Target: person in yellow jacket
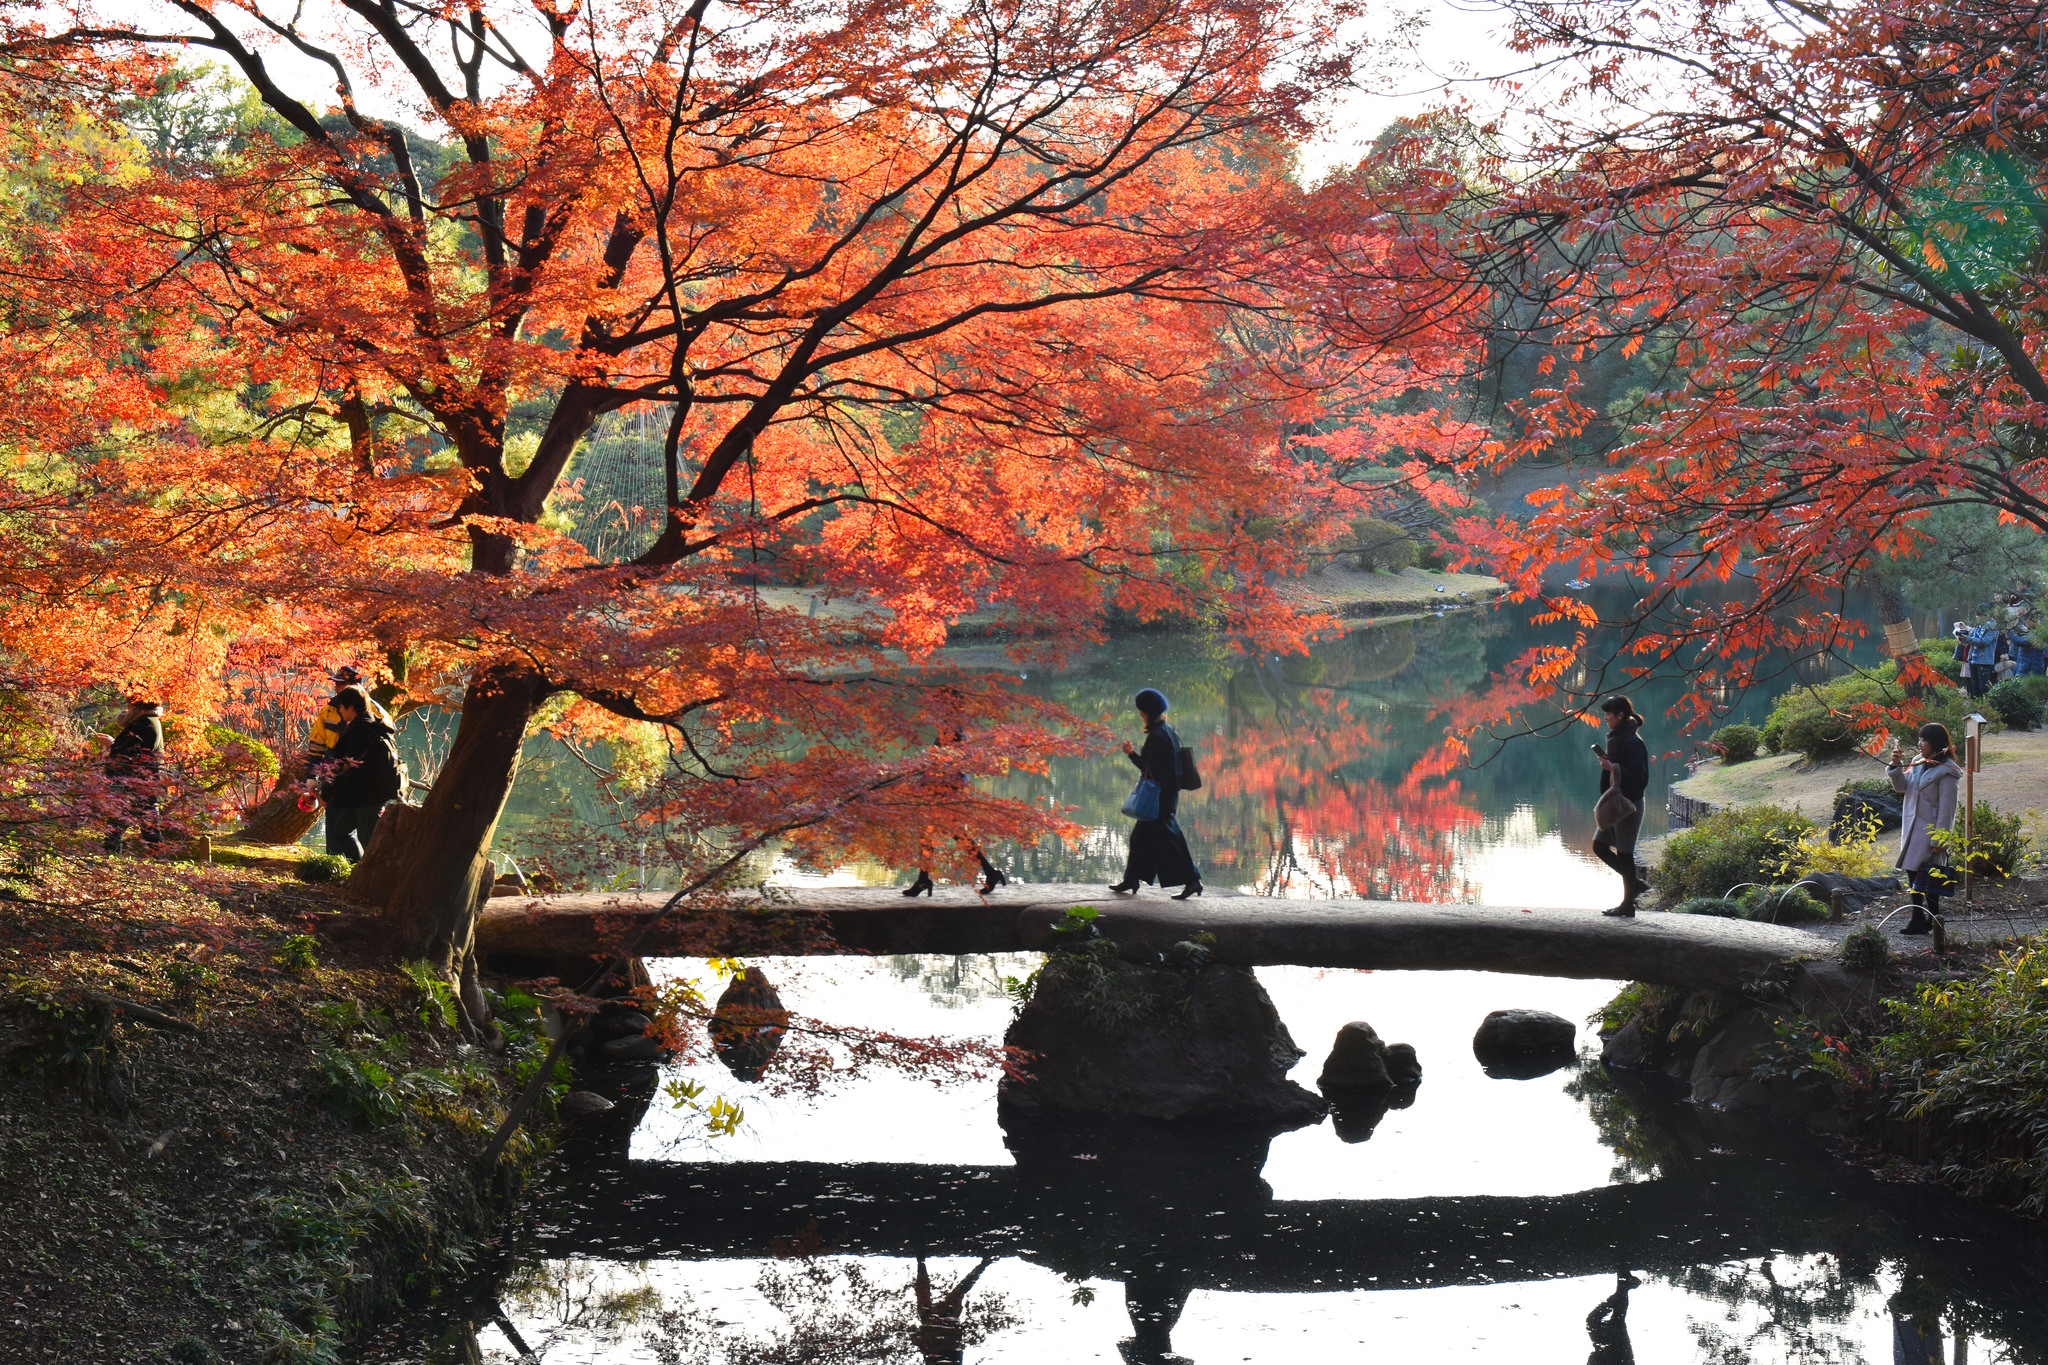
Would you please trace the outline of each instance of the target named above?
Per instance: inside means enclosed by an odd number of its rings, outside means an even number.
[[[334,698],[330,698],[319,714],[309,736],[307,767],[311,771],[329,757],[347,722],[336,707]],[[337,694],[347,688],[360,687],[367,694],[365,675],[355,666],[342,666],[330,675]],[[366,696],[371,716],[389,726],[395,724],[390,715],[375,699]]]

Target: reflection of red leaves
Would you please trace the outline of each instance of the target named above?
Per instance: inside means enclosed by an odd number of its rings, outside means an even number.
[[[1293,868],[1348,882],[1351,894],[1380,899],[1443,901],[1464,898],[1470,891],[1456,871],[1459,842],[1483,817],[1464,798],[1460,783],[1450,775],[1460,764],[1462,755],[1446,746],[1427,750],[1396,783],[1359,774],[1384,760],[1388,729],[1356,717],[1347,700],[1312,694],[1281,721],[1243,728],[1209,742],[1216,775],[1203,823],[1236,823],[1235,837],[1218,841],[1227,846],[1268,846],[1273,860],[1264,875],[1281,890]]]

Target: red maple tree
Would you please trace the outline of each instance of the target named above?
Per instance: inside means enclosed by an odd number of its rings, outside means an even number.
[[[45,689],[113,682],[170,693],[193,716],[272,706],[276,662],[382,658],[411,699],[460,706],[460,726],[424,808],[387,821],[350,886],[385,912],[401,949],[459,968],[495,827],[532,727],[663,726],[673,759],[649,816],[694,832],[765,831],[893,856],[1060,826],[1058,812],[984,797],[970,780],[1069,746],[1056,715],[934,660],[949,623],[978,609],[1062,647],[1097,634],[1105,602],[1133,615],[1202,614],[1287,645],[1312,624],[1274,598],[1271,582],[1364,501],[1328,463],[1289,443],[1326,383],[1268,343],[1289,323],[1288,151],[1314,98],[1346,77],[1345,8],[1171,0],[1084,8],[1017,0],[941,12],[901,4],[521,6],[353,0],[315,7],[170,0],[133,23],[90,23],[25,39],[75,76],[145,88],[167,78],[161,53],[202,50],[226,62],[261,104],[203,154],[139,154],[110,86],[74,85],[38,131],[36,211],[7,224],[11,404],[0,647]],[[604,556],[577,537],[580,457],[611,413],[654,414],[655,533]]]
[[[1937,508],[1986,507],[2010,524],[2048,530],[2043,226],[2048,223],[2048,83],[2039,6],[1982,0],[1771,8],[1766,23],[1749,7],[1709,0],[1669,7],[1518,0],[1509,6],[1520,48],[1563,78],[1544,108],[1513,111],[1540,143],[1511,157],[1500,130],[1473,129],[1448,116],[1416,121],[1378,159],[1319,196],[1334,256],[1352,263],[1341,309],[1325,309],[1333,338],[1378,344],[1425,319],[1462,323],[1472,346],[1474,392],[1500,377],[1506,356],[1540,355],[1526,390],[1507,393],[1493,443],[1459,461],[1472,476],[1564,450],[1584,460],[1574,482],[1542,490],[1533,515],[1460,525],[1457,544],[1555,616],[1581,626],[1579,644],[1531,659],[1524,675],[1570,709],[1651,672],[1690,675],[1693,718],[1790,659],[1841,653],[1871,630],[1851,596],[1869,589],[1910,684],[1933,685],[1884,566],[1929,550]],[[1638,600],[1613,620],[1547,583],[1620,571],[1636,581]],[[1593,370],[1629,366],[1610,402],[1592,397]],[[1369,253],[1346,249],[1343,233],[1377,225]],[[1585,647],[1602,625],[1607,667]]]

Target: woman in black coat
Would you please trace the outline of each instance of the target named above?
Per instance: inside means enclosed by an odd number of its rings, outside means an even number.
[[[1643,721],[1627,698],[1618,695],[1607,698],[1601,708],[1610,732],[1607,748],[1592,746],[1603,770],[1599,789],[1602,796],[1612,787],[1636,807],[1634,814],[1598,831],[1592,846],[1594,856],[1623,877],[1623,900],[1616,906],[1601,913],[1611,917],[1634,917],[1637,898],[1646,887],[1636,878],[1636,843],[1640,831],[1649,776],[1649,754],[1639,734]]]
[[[1133,894],[1142,882],[1185,888],[1173,899],[1184,900],[1203,892],[1200,875],[1176,818],[1180,790],[1181,756],[1178,735],[1163,719],[1169,703],[1160,691],[1148,687],[1137,694],[1134,702],[1144,721],[1146,737],[1142,751],[1125,742],[1121,748],[1144,777],[1149,777],[1159,788],[1159,817],[1135,822],[1131,833],[1129,854],[1123,880],[1108,889],[1120,894]]]

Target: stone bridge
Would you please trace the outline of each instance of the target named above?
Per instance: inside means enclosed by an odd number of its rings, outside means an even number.
[[[1131,959],[1146,960],[1199,932],[1212,935],[1214,960],[1248,966],[1287,965],[1390,970],[1474,970],[1574,978],[1635,980],[1691,989],[1730,990],[1790,957],[1834,952],[1827,940],[1793,928],[1726,919],[1653,913],[1622,921],[1585,910],[1350,900],[1308,901],[1214,893],[1182,904],[1153,889],[1122,898],[1101,887],[1064,884],[1012,884],[985,898],[961,887],[911,901],[890,888],[793,889],[743,893],[724,902],[687,902],[639,938],[669,896],[658,892],[492,898],[479,919],[478,947],[496,959],[593,956],[637,942],[641,956],[897,954],[983,954],[1044,949],[1053,926],[1074,906],[1095,906],[1100,927]]]

